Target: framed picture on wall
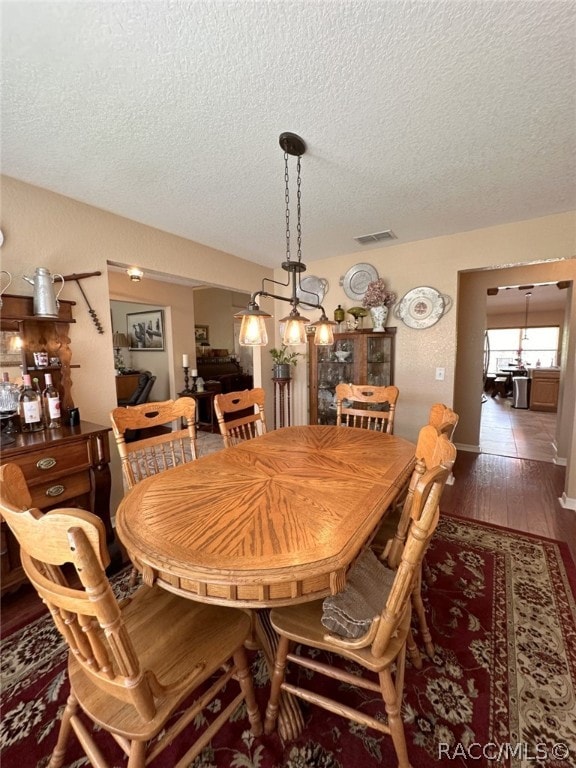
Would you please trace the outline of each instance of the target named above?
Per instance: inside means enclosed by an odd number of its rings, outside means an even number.
[[[18,368],[23,365],[22,341],[18,331],[2,331],[0,334],[0,366],[3,368],[11,367]]]
[[[195,325],[195,339],[197,346],[203,342],[209,343],[209,325]]]
[[[126,315],[127,323],[127,331],[129,339],[129,349],[135,351],[164,351],[164,331],[163,310],[150,311],[135,313],[130,313]]]

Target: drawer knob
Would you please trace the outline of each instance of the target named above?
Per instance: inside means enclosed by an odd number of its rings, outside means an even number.
[[[50,469],[56,465],[57,461],[54,457],[47,457],[41,459],[37,462],[36,467],[41,470],[46,470]]]
[[[46,496],[52,497],[56,497],[64,493],[65,489],[64,485],[55,485],[48,488],[45,492]]]

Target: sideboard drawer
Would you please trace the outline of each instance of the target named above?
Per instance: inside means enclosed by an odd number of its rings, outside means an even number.
[[[28,483],[34,483],[41,480],[45,477],[51,477],[85,468],[90,466],[89,446],[87,442],[80,442],[56,447],[49,447],[33,451],[18,458],[17,462],[21,468]]]
[[[15,463],[22,469],[34,507],[44,511],[61,507],[69,507],[90,510],[102,520],[106,529],[106,538],[114,569],[123,563],[123,556],[115,537],[110,517],[110,503],[109,434],[112,428],[88,422],[81,422],[76,426],[62,425],[61,429],[30,433],[16,433],[12,444],[3,447],[1,463]],[[20,563],[19,546],[14,536],[0,518],[0,571],[2,576],[0,594],[13,591],[27,580]]]
[[[32,505],[41,509],[50,506],[58,506],[63,502],[85,493],[89,493],[91,488],[91,480],[89,470],[50,480],[33,486],[29,488],[32,499]]]

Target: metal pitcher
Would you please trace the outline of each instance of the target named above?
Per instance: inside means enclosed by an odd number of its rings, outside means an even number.
[[[3,305],[3,301],[1,297],[3,293],[7,290],[10,285],[12,281],[12,277],[11,273],[6,270],[0,270],[0,275],[5,275],[8,281],[6,285],[0,288],[0,310]]]
[[[33,278],[23,275],[23,279],[34,286],[33,301],[33,305],[34,315],[44,317],[58,317],[59,304],[58,298],[63,289],[65,280],[62,275],[58,274],[51,275],[48,269],[41,267],[37,267]],[[54,292],[54,283],[56,279],[60,279],[62,283],[57,293]]]

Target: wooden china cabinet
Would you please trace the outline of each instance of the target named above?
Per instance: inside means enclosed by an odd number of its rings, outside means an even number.
[[[387,386],[394,383],[394,345],[396,328],[386,328],[384,332],[374,332],[370,330],[362,330],[334,334],[334,344],[330,346],[314,346],[313,336],[308,337],[309,363],[309,424],[336,424],[336,409],[335,388],[338,383],[347,383],[370,384],[377,386]]]
[[[120,565],[121,559],[110,519],[110,505],[109,433],[112,428],[85,422],[71,426],[67,423],[70,411],[73,407],[71,369],[80,367],[71,364],[69,326],[73,322],[72,307],[76,302],[60,301],[59,318],[45,318],[33,316],[33,297],[4,295],[0,327],[1,332],[12,336],[16,330],[23,342],[21,368],[15,369],[37,379],[41,390],[45,385],[44,374],[50,372],[60,394],[63,419],[63,426],[59,429],[13,434],[14,442],[3,440],[1,463],[14,462],[20,466],[26,478],[34,505],[44,511],[61,507],[78,507],[92,511],[102,519],[106,528],[108,544],[114,565]],[[12,591],[27,580],[20,564],[19,547],[3,520],[0,526],[0,559],[1,593]],[[46,350],[53,363],[46,368],[35,368],[33,353]]]

